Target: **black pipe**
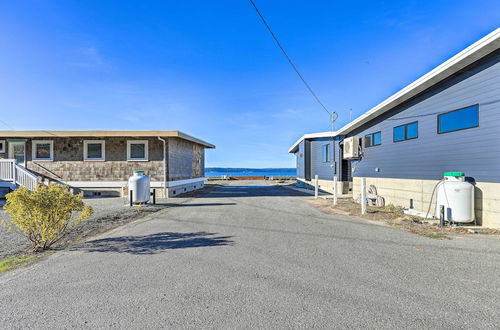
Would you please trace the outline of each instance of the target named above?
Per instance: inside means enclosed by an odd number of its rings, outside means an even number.
[[[129,197],[130,207],[132,207],[133,203],[133,192],[131,189],[129,192]]]
[[[444,227],[445,223],[445,209],[444,205],[440,205],[440,221],[439,225],[440,227]]]

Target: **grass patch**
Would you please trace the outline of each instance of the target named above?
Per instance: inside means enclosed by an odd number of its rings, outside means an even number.
[[[405,207],[400,206],[396,206],[392,204],[389,204],[384,207],[384,211],[388,213],[394,213],[401,214],[403,212],[404,208]]]
[[[439,233],[425,233],[420,235],[422,236],[435,239],[450,239],[449,237],[443,234]]]
[[[12,257],[1,260],[0,261],[0,273],[4,272],[22,265],[28,262],[34,258],[34,256],[27,256],[23,257]]]

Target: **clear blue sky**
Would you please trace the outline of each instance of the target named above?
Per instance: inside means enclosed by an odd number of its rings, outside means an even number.
[[[329,130],[328,117],[307,92],[277,48],[247,0],[215,1],[86,1],[54,0],[20,1],[0,0],[0,119],[11,127],[0,123],[1,129],[179,129],[217,145],[217,149],[207,151],[207,166],[242,167],[294,167],[294,158],[286,153],[288,147],[304,133]],[[500,3],[496,1],[274,1],[255,0],[292,58],[328,107],[340,113],[339,126],[348,122],[350,107],[356,117],[500,25]]]

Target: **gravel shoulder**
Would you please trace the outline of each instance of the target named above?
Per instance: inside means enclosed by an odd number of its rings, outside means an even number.
[[[129,207],[124,199],[120,198],[88,198],[83,201],[94,209],[94,215],[88,219],[84,221],[72,232],[54,246],[54,249],[59,250],[64,248],[70,244],[109,230],[141,218],[149,214],[157,212],[165,208],[171,207],[179,203],[183,203],[190,198],[187,194],[186,197],[181,197],[167,200],[159,199],[156,206],[138,207]],[[30,252],[31,244],[27,238],[17,232],[8,230],[0,225],[0,260],[7,257],[28,253]],[[4,220],[9,219],[9,215],[2,208],[0,211],[0,220]]]

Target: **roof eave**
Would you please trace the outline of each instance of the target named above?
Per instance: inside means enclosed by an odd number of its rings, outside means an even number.
[[[288,149],[288,153],[295,153],[298,151],[298,147],[300,143],[304,140],[311,139],[329,137],[335,137],[339,135],[337,130],[333,132],[329,131],[331,132],[322,132],[305,134],[300,138]]]
[[[467,66],[486,56],[500,47],[500,28],[497,29],[465,49],[412,83],[388,98],[356,119],[344,126],[339,130],[339,134],[345,135],[373,119],[399,105],[436,84],[440,82],[461,70]]]
[[[0,136],[7,138],[25,138],[38,137],[42,138],[59,137],[157,137],[155,136],[164,137],[177,137],[203,146],[206,148],[214,149],[215,145],[189,135],[179,131],[152,130],[138,131],[137,130],[131,131],[120,130],[118,131],[92,130],[82,130],[78,131],[72,130],[28,130],[24,131],[0,131]]]

